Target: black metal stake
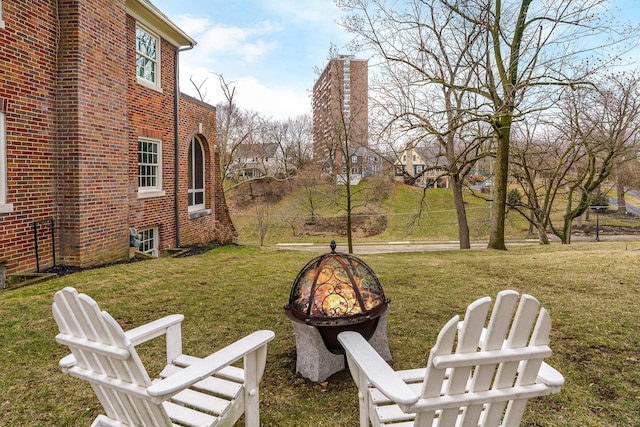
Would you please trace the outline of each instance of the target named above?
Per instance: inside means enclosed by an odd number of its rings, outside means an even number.
[[[595,241],[598,242],[600,241],[599,234],[599,209],[596,209],[596,234]]]
[[[55,248],[55,230],[54,219],[52,218],[50,219],[51,225],[51,231],[52,247],[53,267],[57,266],[56,265]]]
[[[40,272],[39,254],[38,241],[38,233],[37,235],[38,229],[38,223],[34,221],[33,226],[34,236],[35,248],[35,252],[37,268],[37,272]]]

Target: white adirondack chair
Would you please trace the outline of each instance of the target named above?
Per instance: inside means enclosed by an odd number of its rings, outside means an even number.
[[[498,295],[488,326],[484,328],[491,302],[489,296],[478,300],[468,307],[464,320],[460,323],[458,316],[453,317],[439,333],[436,344],[431,350],[426,368],[402,371],[395,371],[383,361],[362,336],[355,332],[343,332],[337,337],[345,350],[350,371],[359,389],[360,427],[367,427],[370,421],[373,426],[485,427],[492,426],[512,427],[519,426],[528,399],[560,392],[564,379],[560,373],[542,361],[553,353],[548,345],[551,322],[548,312],[531,295],[523,295],[518,305],[518,293],[514,291],[502,291]],[[456,333],[458,338],[454,348]]]
[[[265,330],[255,332],[205,358],[198,358],[182,354],[181,325],[184,315],[170,315],[126,332],[119,325],[108,313],[100,310],[96,302],[86,294],[79,294],[75,289],[67,287],[54,295],[53,314],[60,331],[55,340],[71,349],[71,354],[59,361],[62,371],[90,383],[107,415],[98,415],[91,427],[159,426],[163,427],[192,426],[232,426],[244,412],[246,426],[259,427],[259,398],[258,387],[264,371],[268,342],[274,338],[274,332]],[[152,382],[133,346],[166,334],[167,364],[160,374],[161,379]],[[230,365],[243,358],[243,369]]]

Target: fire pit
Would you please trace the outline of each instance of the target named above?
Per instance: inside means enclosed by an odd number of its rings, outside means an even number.
[[[285,307],[285,312],[292,322],[296,337],[297,355],[296,371],[313,381],[322,381],[334,373],[344,369],[344,352],[337,340],[337,335],[344,331],[357,331],[365,337],[385,360],[391,359],[386,336],[386,321],[389,301],[385,297],[381,284],[372,269],[358,258],[352,255],[335,252],[336,244],[331,241],[331,252],[313,259],[300,271],[293,284],[290,295],[289,302]]]

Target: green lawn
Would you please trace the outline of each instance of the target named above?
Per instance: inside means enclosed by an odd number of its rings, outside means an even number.
[[[458,240],[458,227],[452,189],[424,189],[390,182],[384,187],[367,188],[377,184],[364,181],[353,188],[354,193],[355,215],[376,213],[386,216],[387,226],[383,232],[374,236],[364,237],[356,233],[353,243],[406,240],[417,241],[441,241]],[[337,235],[311,236],[294,233],[296,221],[311,215],[303,206],[304,188],[297,188],[276,203],[268,204],[269,216],[269,228],[265,237],[265,245],[286,242],[314,242],[335,240],[339,242],[346,242],[346,238]],[[466,190],[465,195],[465,206],[472,243],[489,239],[490,223],[490,204],[479,191]],[[244,244],[259,244],[255,207],[249,205],[239,209],[234,206],[235,193],[229,196],[232,218],[239,235],[239,243]],[[537,233],[529,234],[529,223],[513,209],[507,213],[505,220],[505,239],[538,239]],[[622,227],[640,229],[640,218],[609,213],[598,217],[599,227],[614,229]],[[318,197],[319,206],[316,214],[326,217],[344,216],[344,211],[328,203],[326,198]],[[582,218],[583,231],[592,236],[596,233],[596,213],[590,212]],[[552,214],[554,225],[561,228],[564,213],[563,198],[559,196],[559,201]],[[331,193],[332,189],[326,186],[316,190],[321,193]],[[374,194],[383,193],[388,196],[375,200]],[[628,196],[629,203],[636,205],[632,196]],[[580,224],[576,218],[574,225]]]
[[[306,381],[295,374],[295,342],[291,325],[282,311],[296,274],[314,254],[247,246],[218,248],[200,255],[184,258],[152,260],[86,271],[43,283],[0,293],[0,314],[2,319],[0,365],[0,424],[12,426],[88,426],[101,409],[88,384],[60,373],[57,363],[67,350],[55,342],[56,328],[50,310],[54,291],[69,285],[92,296],[127,329],[171,313],[184,313],[183,331],[184,351],[202,357],[254,330],[267,328],[276,331],[276,338],[269,346],[267,366],[261,389],[261,416],[265,426],[355,426],[358,418],[356,390],[347,371],[333,375],[325,386]],[[560,394],[530,402],[522,426],[637,426],[640,415],[640,338],[638,314],[640,299],[640,242],[601,243],[518,247],[505,252],[484,250],[368,255],[362,257],[378,274],[387,297],[391,299],[388,332],[394,367],[400,369],[422,366],[440,328],[455,314],[463,315],[467,305],[477,298],[510,288],[535,295],[550,312],[553,323],[551,346],[555,353],[548,362],[565,375],[566,384]],[[164,344],[161,339],[138,349],[152,376],[162,367]]]
[[[368,237],[354,236],[354,242],[366,242],[404,240],[432,240],[445,241],[458,239],[457,220],[452,191],[448,189],[429,189],[424,192],[421,188],[402,185],[397,183],[389,184],[387,198],[365,204],[362,200],[367,192],[368,182],[364,181],[354,188],[354,205],[359,206],[354,210],[354,215],[362,214],[369,215],[373,212],[387,216],[387,228],[380,234]],[[266,235],[265,244],[272,244],[282,242],[317,242],[320,237],[295,234],[293,225],[296,218],[305,218],[311,214],[302,207],[301,200],[304,200],[303,190],[297,189],[280,201],[269,205],[269,229]],[[464,193],[471,240],[487,239],[489,234],[490,203],[468,191]],[[259,244],[255,209],[246,206],[242,209],[231,208],[232,219],[239,234],[239,243],[244,244]],[[518,213],[507,213],[505,225],[505,234],[510,238],[520,238],[531,237],[528,233],[528,224]],[[345,215],[344,211],[333,205],[327,204],[325,200],[317,211],[320,216],[330,217]],[[330,236],[327,240],[347,241],[339,236]],[[229,203],[233,205],[233,196]]]

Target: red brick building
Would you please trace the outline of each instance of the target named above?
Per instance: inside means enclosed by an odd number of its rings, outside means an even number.
[[[164,249],[216,241],[229,243],[235,236],[223,195],[216,151],[214,107],[180,94],[177,82],[179,51],[193,48],[196,43],[147,0],[0,0],[0,269],[2,274],[50,267],[54,261],[60,265],[90,266],[129,257],[131,231],[140,232],[142,239],[140,250],[157,255]]]
[[[339,147],[347,141],[350,147],[368,147],[368,60],[358,59],[350,55],[340,55],[339,57],[331,59],[314,84],[312,103],[313,123],[314,157],[318,160],[324,161],[330,159],[333,169],[341,163],[340,156],[342,152]]]

